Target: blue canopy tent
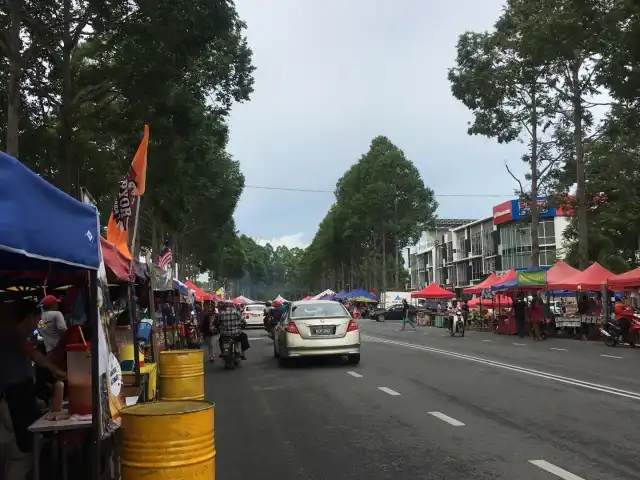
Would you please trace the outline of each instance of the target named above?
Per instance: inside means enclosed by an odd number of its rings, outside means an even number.
[[[362,288],[358,288],[360,289],[353,290],[347,293],[344,298],[346,299],[358,297],[366,295],[368,292]]]
[[[34,282],[52,284],[52,280],[62,281],[63,276],[88,275],[88,285],[97,286],[98,271],[101,266],[99,220],[96,208],[73,198],[50,184],[13,157],[0,151],[0,278],[15,285],[20,282]],[[97,295],[90,294],[87,307],[87,322],[91,331],[92,411],[92,432],[95,440],[91,449],[92,464],[91,479],[96,480],[100,479],[100,383],[100,342]]]
[[[47,269],[47,262],[53,262],[64,268],[98,270],[100,263],[99,249],[100,241],[98,217],[95,207],[78,201],[50,184],[13,157],[0,152],[0,269],[4,272],[14,270]]]
[[[348,294],[348,292],[344,290],[341,290],[339,293],[333,296],[333,300],[343,300]]]

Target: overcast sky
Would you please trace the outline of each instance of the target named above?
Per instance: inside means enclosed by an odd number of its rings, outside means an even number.
[[[452,194],[480,194],[511,195],[516,185],[504,168],[505,160],[521,175],[525,168],[519,159],[523,145],[500,146],[494,140],[467,136],[466,129],[471,116],[464,106],[452,97],[446,73],[454,63],[457,37],[466,30],[487,30],[500,14],[503,0],[459,0],[455,2],[405,0],[235,0],[240,15],[248,24],[247,36],[254,53],[255,89],[250,102],[234,107],[231,122],[230,152],[239,160],[247,182],[235,216],[239,230],[245,234],[289,246],[308,245],[334,198],[332,194],[262,190],[251,186],[262,186],[333,191],[337,179],[366,151],[373,136],[386,135],[416,164],[426,184],[437,192],[439,218],[479,218],[491,215],[491,207],[509,198],[447,197]]]

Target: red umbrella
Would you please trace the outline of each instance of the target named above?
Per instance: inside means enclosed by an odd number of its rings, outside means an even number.
[[[434,282],[420,291],[412,292],[411,295],[412,298],[433,299],[447,299],[454,298],[456,295],[452,292],[444,289],[439,286]]]

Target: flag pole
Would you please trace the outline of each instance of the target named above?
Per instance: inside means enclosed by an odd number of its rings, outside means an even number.
[[[134,357],[134,368],[136,384],[139,388],[141,385],[141,379],[139,359],[139,349],[137,344],[136,331],[136,327],[138,322],[137,307],[136,309],[134,283],[132,276],[134,261],[134,248],[137,236],[139,215],[141,196],[137,196],[136,199],[134,223],[130,250],[131,254],[131,258],[129,266],[128,279],[128,296],[130,325],[132,330]]]

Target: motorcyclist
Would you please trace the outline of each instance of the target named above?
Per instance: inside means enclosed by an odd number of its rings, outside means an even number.
[[[265,304],[265,307],[263,312],[264,316],[264,326],[265,330],[266,330],[268,326],[272,308],[272,302],[268,300]]]
[[[615,308],[615,316],[620,327],[620,331],[623,341],[635,347],[634,343],[630,337],[631,319],[633,315],[633,309],[624,303],[626,296],[618,294],[615,298],[616,299]]]
[[[249,347],[248,337],[246,335],[242,330],[242,317],[238,311],[233,306],[223,302],[219,307],[219,314],[217,318],[217,327],[220,334],[219,343],[222,352],[222,342],[225,337],[229,337],[240,341],[242,348],[242,358],[245,359],[244,353]]]

